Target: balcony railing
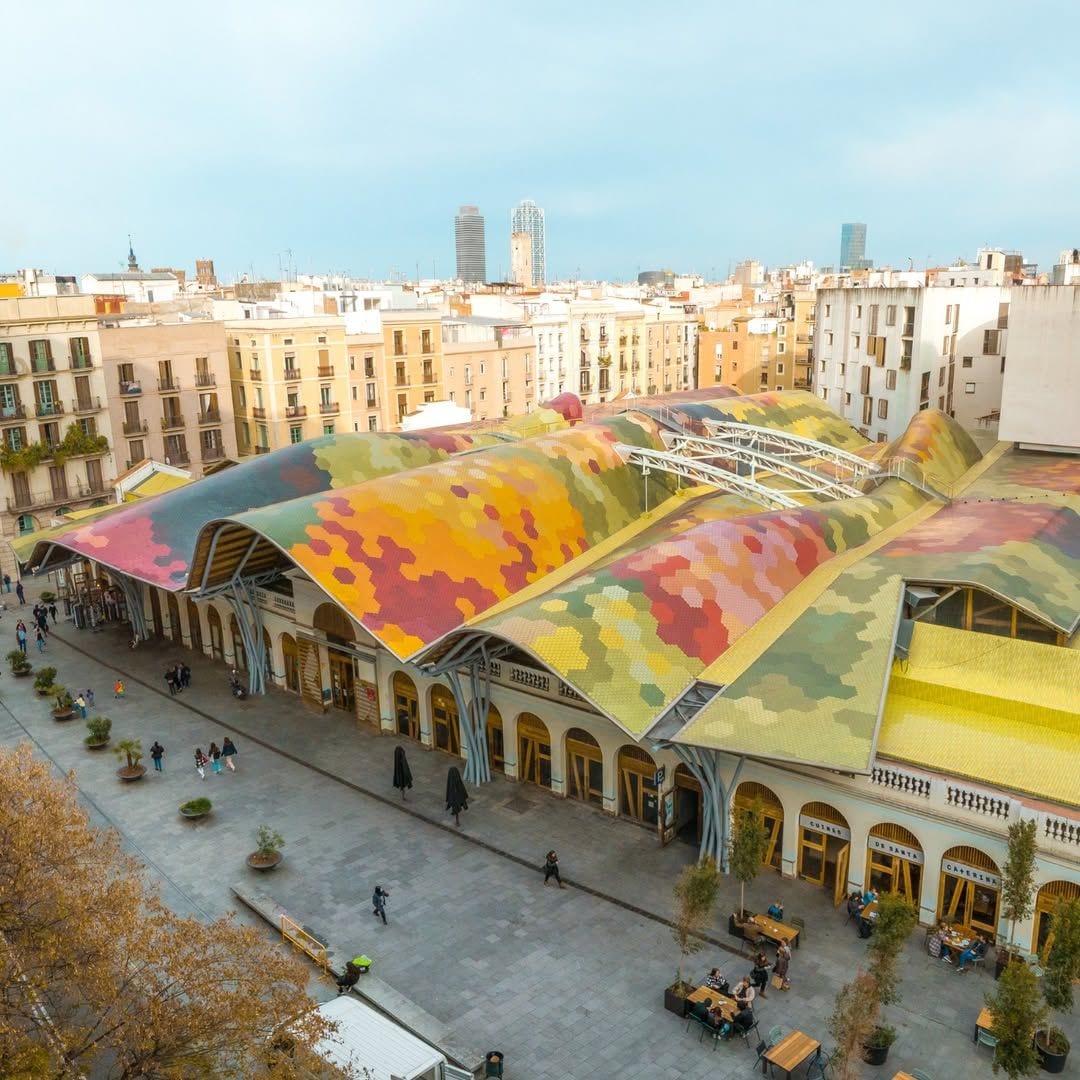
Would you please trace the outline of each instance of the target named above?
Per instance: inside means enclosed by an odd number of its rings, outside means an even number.
[[[284,369],[284,380],[299,380],[302,376],[300,367],[295,366],[286,366]]]
[[[65,485],[48,491],[30,492],[16,492],[6,498],[8,512],[17,512],[36,507],[42,508],[102,495],[110,489],[112,483],[103,481],[99,484],[89,484],[79,481],[71,485]]]
[[[253,406],[251,410],[252,419],[261,420],[266,418],[266,409],[263,407],[257,407]]]
[[[185,423],[183,414],[170,414],[161,417],[161,426],[162,430],[173,430],[184,427]]]
[[[168,463],[174,465],[185,465],[190,463],[191,459],[190,452],[186,449],[172,449],[166,448],[165,455]]]
[[[85,356],[71,355],[71,370],[79,371],[92,369],[93,365],[91,356]]]
[[[256,454],[265,454],[270,452],[271,448],[267,446],[257,445],[253,448]]]
[[[122,428],[124,436],[135,436],[148,433],[148,422],[144,419],[131,422],[124,422]]]
[[[180,389],[179,381],[172,377],[166,378],[159,378],[157,383],[159,392],[178,392]]]
[[[197,387],[212,387],[216,386],[216,375],[212,372],[197,372],[195,376],[195,383]]]
[[[128,396],[138,395],[142,393],[141,384],[138,380],[128,381],[120,381],[120,391],[121,395]]]
[[[295,405],[291,406],[286,406],[285,414],[287,419],[301,419],[307,417],[307,408],[303,405]]]
[[[902,337],[913,337],[914,325],[913,323],[905,323],[902,330]]]
[[[400,376],[400,375],[395,378],[395,387],[407,387],[410,385],[408,375]],[[470,384],[472,379],[466,378],[466,384]]]
[[[424,372],[423,377],[423,383],[426,385],[434,385],[438,382],[437,378],[433,372]]]
[[[204,447],[201,452],[203,461],[214,461],[223,459],[225,456],[225,448],[221,446]]]
[[[55,365],[52,359],[33,358],[31,362],[31,373],[34,375],[39,375],[52,373],[56,371]]]
[[[101,410],[101,405],[100,398],[95,397],[93,398],[77,398],[72,403],[72,412],[76,414],[86,414],[96,412]]]
[[[219,409],[208,409],[199,413],[198,421],[200,425],[216,424],[221,422],[221,414]]]
[[[253,381],[262,381],[262,371],[258,368],[249,368],[249,378]]]
[[[0,362],[0,379],[4,379],[17,378],[21,373],[16,362],[12,360],[8,361]]]
[[[44,402],[38,401],[35,406],[35,413],[37,417],[51,417],[60,416],[64,414],[64,408],[61,402]]]
[[[329,403],[319,403],[320,414],[325,415],[335,415],[339,413],[340,409],[339,403],[335,402],[331,402]]]
[[[317,369],[317,374],[319,378],[332,378],[334,375],[334,369],[333,365],[320,365]]]
[[[900,361],[900,370],[910,370],[911,366],[911,356],[901,356]]]
[[[14,420],[26,419],[26,408],[21,402],[13,405],[0,408],[0,422],[8,422]]]

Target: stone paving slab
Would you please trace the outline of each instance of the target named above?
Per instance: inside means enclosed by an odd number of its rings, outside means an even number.
[[[115,759],[83,749],[81,723],[55,724],[26,682],[2,679],[0,695],[16,721],[0,724],[0,737],[10,743],[24,727],[63,768],[77,768],[81,787],[167,879],[210,916],[234,907],[227,883],[256,873],[243,866],[259,823],[266,820],[286,835],[285,859],[274,875],[274,897],[347,947],[374,957],[380,978],[432,1015],[464,1044],[505,1050],[508,1078],[748,1076],[754,1058],[740,1042],[711,1049],[662,1008],[662,989],[673,977],[677,955],[668,926],[673,878],[695,851],[679,843],[662,849],[648,832],[525,785],[498,780],[471,794],[461,831],[448,824],[442,804],[448,756],[406,743],[416,785],[403,808],[391,786],[393,737],[378,736],[342,713],[312,714],[283,692],[240,703],[229,696],[225,667],[171,646],[152,644],[129,652],[118,634],[91,635],[61,626],[46,655],[66,685],[95,687],[99,711],[112,715],[114,740],[130,734],[167,746],[166,772],[127,786],[115,780]],[[904,965],[903,1004],[888,1011],[899,1035],[886,1069],[865,1074],[888,1077],[904,1066],[965,1080],[989,1076],[989,1053],[971,1044],[972,1023],[992,982],[986,975],[956,976],[952,969],[924,958],[920,933],[913,936]],[[776,895],[807,922],[806,940],[793,957],[791,993],[772,992],[756,1011],[761,1025],[803,1030],[828,1043],[826,1020],[838,987],[850,978],[864,957],[865,945],[820,889],[764,874],[748,890],[747,904],[761,909]],[[198,780],[191,752],[230,733],[240,749],[238,772]],[[715,963],[735,977],[749,966],[718,946],[708,946],[690,962],[695,978]],[[583,887],[544,888],[538,866],[547,847],[557,847],[569,878]],[[169,698],[161,675],[168,660],[186,658],[195,672],[191,691]],[[179,818],[178,803],[204,793],[214,800],[214,814],[198,824]],[[391,891],[386,928],[371,916],[369,897],[376,881]],[[737,886],[725,883],[714,932],[726,945],[726,913],[737,901]],[[117,669],[128,675],[129,697],[113,702],[110,690]]]

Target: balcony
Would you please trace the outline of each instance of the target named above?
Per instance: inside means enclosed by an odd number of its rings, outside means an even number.
[[[21,512],[28,509],[55,506],[70,502],[102,496],[110,490],[112,483],[106,482],[92,485],[79,481],[72,485],[65,485],[49,491],[33,492],[16,492],[6,498],[8,512]]]
[[[16,420],[24,420],[26,417],[26,408],[21,402],[10,406],[4,406],[0,411],[0,422],[10,422]]]
[[[294,366],[286,366],[284,369],[284,379],[288,381],[296,381],[302,378],[301,368]]]
[[[13,360],[0,362],[0,380],[18,378],[20,374],[17,363]]]
[[[120,394],[124,396],[131,396],[142,394],[141,383],[138,381],[126,381],[122,380],[120,383]]]
[[[812,344],[814,336],[806,334],[796,334],[796,343],[801,344]]]
[[[905,323],[902,330],[902,337],[913,337],[914,327],[914,323]]]
[[[905,371],[910,370],[911,366],[911,356],[901,356],[900,361],[900,369]]]
[[[93,364],[91,356],[72,355],[70,366],[72,371],[83,371],[93,369]]]
[[[166,378],[159,378],[157,384],[159,392],[178,392],[180,388],[179,382],[171,376]]]
[[[163,431],[173,430],[185,427],[184,415],[176,413],[166,415],[161,418],[161,427]]]
[[[320,378],[332,378],[334,375],[334,369],[333,365],[328,365],[326,366],[319,366],[317,369],[317,376]]]
[[[216,387],[216,375],[212,372],[197,372],[195,376],[195,385],[201,388],[212,387]]]
[[[796,377],[793,382],[794,388],[797,389],[809,390],[811,387],[811,381],[807,378],[801,379]]]
[[[439,381],[433,372],[424,372],[423,377],[423,381],[424,385],[434,385]]]
[[[366,402],[366,409],[373,410],[378,408],[377,400],[374,398],[369,398]]]
[[[285,413],[286,419],[302,419],[307,417],[307,408],[303,405],[293,405],[291,406],[286,406]]]
[[[329,403],[320,403],[319,409],[321,415],[337,415],[340,410],[340,405],[336,402]]]
[[[262,371],[258,368],[250,368],[248,373],[251,381],[257,382],[262,381]]]
[[[203,462],[207,462],[221,460],[225,457],[225,448],[221,446],[204,447],[201,452]]]
[[[191,459],[190,452],[186,449],[169,449],[167,446],[165,452],[166,463],[173,465],[186,465],[190,463]]]
[[[395,378],[395,387],[408,387],[410,384],[409,379],[407,375],[400,375]],[[471,383],[471,378],[466,377],[465,381],[467,385]]]
[[[38,401],[35,406],[35,415],[40,418],[45,417],[55,417],[64,415],[64,409],[61,402],[44,402]]]
[[[72,412],[77,415],[82,414],[84,415],[100,411],[102,409],[100,398],[78,398],[71,403],[72,407]]]
[[[266,454],[270,452],[271,448],[267,446],[260,445],[256,445],[253,449],[256,454]]]
[[[148,434],[148,423],[144,420],[138,420],[136,421],[123,423],[122,428],[124,436],[136,436]]]
[[[208,409],[199,413],[198,420],[199,425],[218,424],[221,422],[221,414],[219,409]]]
[[[55,364],[51,358],[33,358],[31,361],[31,375],[44,375],[56,372]]]
[[[251,409],[252,418],[256,420],[262,420],[266,419],[266,409],[263,407],[257,407],[253,406]]]

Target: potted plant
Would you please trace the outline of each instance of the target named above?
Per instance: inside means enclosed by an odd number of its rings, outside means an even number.
[[[32,671],[32,667],[26,655],[19,649],[15,649],[8,652],[7,657],[12,675],[19,677],[24,677],[29,675]]]
[[[865,1048],[874,1036],[878,1009],[876,981],[868,972],[858,972],[852,982],[842,987],[837,996],[833,1012],[828,1021],[829,1030],[835,1040],[835,1048],[830,1060],[830,1072],[834,1080],[857,1080],[862,1076],[861,1065],[866,1052]]]
[[[203,797],[189,800],[179,806],[179,813],[186,818],[191,819],[197,819],[209,815],[212,809],[212,804],[210,800]]]
[[[1016,924],[1028,918],[1033,909],[1037,826],[1034,818],[1012,822],[1008,828],[1008,843],[1006,860],[1002,870],[1001,889],[1002,911],[1010,925],[1008,940],[997,951],[995,967],[995,978],[999,977],[1006,964],[1017,955],[1013,950]]]
[[[37,669],[34,681],[34,687],[39,696],[45,697],[50,695],[57,673],[57,668],[50,666]]]
[[[75,713],[74,702],[66,687],[54,684],[48,688],[48,695],[52,697],[54,701],[52,712],[53,720],[64,721],[72,719]]]
[[[1051,1011],[1063,1013],[1071,1012],[1073,1004],[1074,983],[1080,976],[1080,899],[1058,900],[1053,915],[1052,934],[1048,948],[1044,949],[1042,991],[1044,1000]],[[1035,1046],[1044,1070],[1051,1073],[1060,1073],[1064,1070],[1071,1045],[1061,1028],[1051,1023],[1044,1028],[1036,1031]]]
[[[880,1008],[898,1002],[900,998],[896,971],[899,955],[918,920],[916,909],[902,896],[894,893],[883,893],[878,900],[875,932],[868,946],[868,972],[874,983],[874,1008],[872,1029],[864,1045],[866,1063],[877,1065],[886,1063],[889,1048],[896,1039],[895,1029],[879,1022]]]
[[[257,830],[257,850],[248,856],[247,862],[250,867],[261,870],[273,869],[280,863],[282,856],[280,849],[285,842],[281,834],[274,830],[270,826],[263,824]]]
[[[872,1065],[880,1065],[886,1062],[889,1049],[896,1038],[896,1032],[894,1028],[887,1025],[875,1024],[863,1045],[865,1063]]]
[[[991,1014],[994,1036],[997,1040],[993,1065],[994,1072],[1003,1071],[1010,1080],[1032,1076],[1039,1071],[1040,1063],[1033,1036],[1046,1016],[1046,1008],[1040,1000],[1039,990],[1035,972],[1025,963],[1019,961],[1006,964],[1000,975],[995,994],[985,996],[985,1003]]]
[[[84,743],[88,749],[95,750],[103,748],[109,743],[111,728],[111,719],[103,716],[96,716],[87,720],[86,725],[89,734],[84,738]]]
[[[675,905],[672,931],[680,952],[676,980],[664,991],[664,1007],[680,1017],[685,1013],[685,999],[695,988],[683,978],[684,961],[691,955],[700,950],[703,944],[700,933],[711,917],[720,885],[720,876],[714,860],[708,855],[698,862],[685,866],[674,886]]]
[[[140,765],[143,755],[141,740],[129,738],[119,741],[113,749],[117,759],[125,763],[117,771],[118,777],[125,781],[132,781],[140,779],[146,772],[145,766]]]
[[[729,930],[738,936],[742,936],[741,927],[749,917],[745,904],[745,886],[754,880],[760,870],[768,850],[769,833],[765,825],[763,805],[760,799],[756,799],[750,808],[736,814],[729,856],[729,870],[740,883],[740,899],[739,910],[729,919]]]
[[[49,590],[43,590],[40,595],[40,601],[44,604],[49,604],[55,602],[56,598],[56,594]]]

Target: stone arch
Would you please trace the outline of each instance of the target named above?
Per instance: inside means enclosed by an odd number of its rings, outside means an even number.
[[[1034,925],[1032,944],[1032,952],[1041,956],[1053,939],[1053,914],[1058,902],[1062,900],[1080,899],[1080,883],[1055,879],[1040,886],[1035,902]]]
[[[524,782],[551,789],[551,737],[547,725],[537,716],[530,712],[523,712],[517,716],[518,762],[518,778]]]
[[[183,631],[178,600],[174,593],[167,592],[167,605],[169,620],[169,635],[174,644],[183,645]]]
[[[798,825],[799,840],[796,866],[798,877],[823,887],[833,898],[835,904],[841,903],[847,894],[851,853],[851,831],[847,817],[831,804],[817,801],[804,804],[800,811]]]
[[[214,659],[225,662],[224,637],[220,614],[214,604],[210,603],[207,607],[207,618],[211,649],[211,653]]]
[[[323,602],[316,608],[312,617],[312,626],[326,635],[328,640],[349,643],[355,642],[355,631],[351,621],[342,609],[335,604],[328,602]]]
[[[759,799],[762,807],[764,824],[769,832],[770,839],[762,860],[762,864],[778,871],[781,869],[783,846],[784,810],[780,798],[773,789],[757,781],[748,780],[738,785],[734,797],[734,806],[737,812],[750,810]]]
[[[591,733],[580,727],[572,727],[566,733],[564,738],[566,759],[565,772],[567,797],[604,808],[604,766],[603,753],[599,743]]]
[[[503,720],[499,709],[493,704],[489,704],[486,726],[489,765],[492,773],[505,771],[505,758]]]
[[[965,845],[958,845],[947,850],[942,856],[936,915],[939,920],[971,927],[996,938],[999,915],[1001,872],[996,861],[980,849]]]
[[[451,689],[441,683],[436,683],[429,689],[429,704],[432,721],[432,738],[434,747],[457,756],[462,756],[461,747],[460,721],[456,699]]]
[[[300,670],[297,643],[293,635],[283,632],[280,636],[280,642],[284,671],[284,684],[286,689],[296,693],[300,693]]]
[[[189,637],[191,648],[199,652],[203,652],[203,643],[200,611],[198,606],[189,596],[186,600],[186,608],[189,631]]]
[[[924,870],[924,855],[921,843],[915,835],[905,827],[895,823],[880,823],[869,830],[867,844],[867,860],[866,887],[903,895],[918,910],[921,906],[921,888]]]
[[[393,673],[391,681],[391,700],[393,704],[395,729],[398,734],[417,741],[421,740],[421,731],[419,705],[419,696],[416,685],[409,675],[400,670]]]
[[[656,826],[658,821],[659,795],[655,782],[657,766],[655,760],[649,752],[635,744],[626,744],[619,749],[616,761],[617,767],[618,815],[646,825]]]

